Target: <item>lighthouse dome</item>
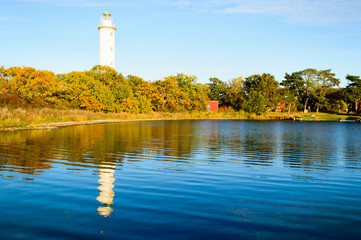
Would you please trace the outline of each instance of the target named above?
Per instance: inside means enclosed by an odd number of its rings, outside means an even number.
[[[100,20],[99,28],[106,27],[110,27],[115,29],[116,28],[114,24],[113,25],[113,20],[111,16],[111,13],[107,10],[106,10],[101,17]]]
[[[107,10],[102,14],[105,16],[111,16],[111,13]]]

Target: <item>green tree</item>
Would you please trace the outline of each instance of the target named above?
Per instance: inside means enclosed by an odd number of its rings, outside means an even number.
[[[328,100],[326,96],[331,90],[334,86],[338,86],[340,82],[340,80],[336,78],[334,73],[333,72],[332,74],[330,69],[326,70],[324,70],[318,71],[317,75],[317,79],[315,91],[315,98],[317,102],[316,105],[316,111],[318,114],[320,107],[326,109],[328,104]]]
[[[302,100],[302,94],[304,90],[304,84],[305,82],[301,75],[301,72],[293,72],[292,74],[288,74],[288,73],[285,74],[285,78],[281,83],[281,84],[284,88],[284,99],[288,106],[288,112],[289,114],[292,108],[292,105],[296,105],[296,108],[300,103],[301,98]]]
[[[226,99],[226,95],[227,83],[226,83],[222,81],[217,78],[211,78],[209,79],[210,83],[205,84],[208,88],[208,98],[213,101],[219,101],[220,106],[221,105],[225,103]]]
[[[119,74],[112,68],[107,66],[95,65],[91,70],[86,73],[90,75],[95,74],[94,79],[102,83],[107,87],[108,87],[114,96],[116,101],[119,102],[123,99],[127,98],[133,95],[133,92],[131,87],[128,81],[123,75],[119,73]]]
[[[304,81],[303,96],[304,108],[304,112],[306,112],[308,105],[309,100],[313,97],[314,97],[316,89],[316,81],[318,76],[318,72],[317,70],[312,68],[308,68],[300,72],[302,77]]]
[[[345,112],[347,108],[347,103],[345,102],[344,93],[344,89],[342,88],[333,88],[329,90],[325,97],[327,100],[325,108],[327,111],[338,112]]]
[[[346,78],[349,82],[345,90],[346,97],[349,103],[353,103],[354,106],[352,108],[358,111],[359,111],[358,105],[361,98],[361,81],[360,76],[348,75],[347,74]]]
[[[280,100],[279,95],[279,84],[272,75],[264,73],[265,74],[259,75],[260,74],[250,76],[245,79],[245,85],[244,83],[246,93],[248,94],[252,91],[256,91],[263,95],[264,96],[265,106],[271,110],[274,109],[275,111]]]
[[[245,111],[251,113],[255,113],[259,115],[263,114],[267,111],[265,106],[266,102],[266,100],[263,94],[259,91],[251,89],[248,94],[245,102],[244,107]]]
[[[170,78],[172,78],[176,80],[178,84],[179,88],[179,90],[185,93],[185,95],[189,102],[185,105],[186,110],[190,111],[191,110],[197,110],[201,111],[206,110],[208,97],[207,94],[207,88],[203,84],[197,83],[197,77],[195,76],[187,75],[180,73],[179,73],[175,76],[170,76]]]

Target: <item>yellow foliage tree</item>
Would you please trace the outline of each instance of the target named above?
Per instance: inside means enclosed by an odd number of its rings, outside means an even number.
[[[161,97],[162,97],[163,103],[160,109],[161,111],[172,112],[181,112],[186,111],[186,106],[190,106],[190,100],[185,92],[184,92],[180,89],[178,84],[176,80],[172,77],[165,77],[163,81],[158,81],[156,82],[157,86],[157,88]]]
[[[33,68],[29,67],[16,67],[8,70],[13,77],[9,85],[10,91],[15,94],[19,96],[30,103],[38,102],[55,103],[59,102],[57,95],[61,92],[61,87],[54,73],[49,71],[37,70]]]
[[[155,111],[161,111],[164,104],[164,97],[161,95],[157,85],[153,83],[147,82],[145,82],[137,86],[137,91],[135,92],[135,96],[138,98],[145,98],[150,102],[151,106],[151,108]]]

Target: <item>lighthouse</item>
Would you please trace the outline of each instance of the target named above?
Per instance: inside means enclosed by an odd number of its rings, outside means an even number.
[[[106,10],[101,17],[100,23],[98,28],[100,32],[99,64],[115,68],[115,32],[116,28],[114,24],[112,19],[111,14],[108,10]]]

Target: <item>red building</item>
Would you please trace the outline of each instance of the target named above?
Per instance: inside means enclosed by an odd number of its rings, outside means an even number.
[[[218,111],[219,105],[219,101],[208,101],[208,103],[207,107],[209,111]]]

